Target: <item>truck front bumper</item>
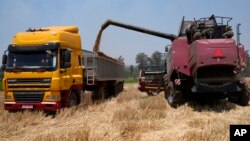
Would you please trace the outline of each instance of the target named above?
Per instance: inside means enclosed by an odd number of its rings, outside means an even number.
[[[4,106],[5,110],[13,111],[28,110],[36,110],[49,111],[53,111],[55,112],[61,108],[61,102],[57,101],[59,102],[47,102],[33,103],[29,103],[13,102],[4,102]]]

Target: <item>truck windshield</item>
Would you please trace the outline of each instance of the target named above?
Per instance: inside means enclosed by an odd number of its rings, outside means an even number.
[[[48,51],[30,52],[9,52],[8,55],[7,63],[6,67],[6,71],[51,71],[56,69],[57,63],[57,51],[53,51],[47,50]]]

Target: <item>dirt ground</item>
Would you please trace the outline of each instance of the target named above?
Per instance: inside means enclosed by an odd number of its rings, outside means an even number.
[[[209,104],[203,105],[188,103],[176,109],[171,108],[167,103],[162,93],[156,96],[148,96],[145,94],[137,91],[137,84],[127,84],[124,91],[116,98],[113,98],[103,103],[93,104],[86,98],[84,103],[77,107],[64,109],[54,117],[52,116],[47,116],[41,112],[24,112],[10,113],[3,110],[3,92],[0,93],[0,140],[17,141],[46,141],[55,141],[59,140],[66,141],[70,140],[71,141],[181,141],[200,140],[211,141],[225,141],[229,140],[229,124],[250,124],[250,106],[243,107],[232,104],[226,101],[220,101]]]

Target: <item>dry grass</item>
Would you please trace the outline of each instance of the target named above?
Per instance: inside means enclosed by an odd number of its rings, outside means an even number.
[[[3,95],[1,92],[0,101],[1,106],[0,111],[0,140],[7,140],[11,141],[15,140],[22,141],[30,140],[37,141],[54,141],[58,140],[67,141],[124,141],[153,141],[164,141],[168,140],[175,141],[184,140],[182,141],[198,140],[211,141],[216,140],[224,141],[229,140],[229,124],[250,124],[250,106],[244,107],[237,106],[226,101],[222,101],[206,105],[200,105],[188,103],[176,109],[170,108],[164,98],[162,93],[157,96],[147,96],[146,94],[138,92],[135,84],[129,84],[125,86],[125,90],[118,97],[100,104],[93,104],[87,100],[77,108],[71,108],[62,110],[56,117],[46,116],[40,112],[25,112],[9,113],[3,110]]]

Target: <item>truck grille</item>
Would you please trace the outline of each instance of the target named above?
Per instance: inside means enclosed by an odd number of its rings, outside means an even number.
[[[44,92],[16,92],[12,93],[14,94],[15,101],[18,102],[41,102],[43,98],[44,94]]]
[[[8,86],[9,91],[40,91],[38,90],[42,91],[49,90],[51,83],[51,79],[47,78],[42,78],[44,79],[9,79],[7,80]]]

